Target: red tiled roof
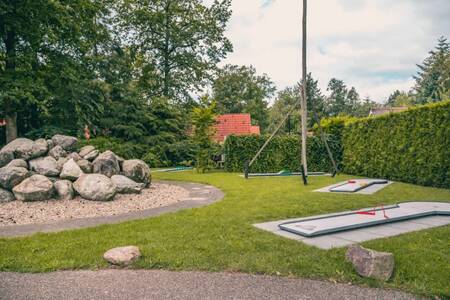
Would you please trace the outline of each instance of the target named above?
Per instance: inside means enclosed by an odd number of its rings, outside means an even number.
[[[217,117],[216,134],[215,140],[218,142],[223,142],[227,136],[234,134],[235,135],[241,135],[260,134],[259,126],[251,126],[251,118],[250,114],[225,114]]]

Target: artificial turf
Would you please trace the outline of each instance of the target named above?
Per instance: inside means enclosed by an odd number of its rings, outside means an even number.
[[[206,207],[186,210],[149,219],[50,234],[39,234],[22,238],[0,239],[0,271],[39,272],[67,269],[92,269],[108,267],[101,255],[109,248],[132,244],[140,247],[143,257],[135,263],[134,268],[161,268],[173,270],[195,270],[241,272],[312,278],[394,288],[429,296],[436,295],[444,298],[450,296],[450,225],[362,243],[373,250],[393,252],[396,264],[394,274],[390,281],[383,283],[359,277],[344,258],[345,248],[322,250],[254,228],[251,224],[274,220],[328,213],[407,201],[450,201],[450,190],[395,183],[373,195],[318,193],[311,191],[352,177],[343,175],[335,177],[309,177],[309,186],[303,186],[300,177],[264,178],[254,178],[246,180],[233,173],[216,172],[198,175],[194,170],[175,173],[155,173],[154,178],[209,183],[221,189],[226,193],[224,200]]]

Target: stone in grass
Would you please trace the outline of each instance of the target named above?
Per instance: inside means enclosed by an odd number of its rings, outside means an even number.
[[[92,173],[92,163],[85,159],[83,159],[76,162],[81,169],[84,173]]]
[[[0,168],[0,187],[5,189],[8,190],[12,190],[14,186],[18,185],[19,184],[25,179],[30,176],[30,172],[26,169],[21,167],[3,167],[5,168]]]
[[[90,145],[89,145],[82,147],[79,152],[79,155],[82,157],[86,156],[86,155],[95,150],[95,147]]]
[[[113,199],[116,193],[116,185],[107,176],[100,174],[83,174],[74,182],[73,187],[78,194],[83,198],[90,200],[99,201],[109,201]]]
[[[111,151],[110,152],[109,150],[102,153],[94,160],[93,165],[93,173],[97,173],[105,175],[109,177],[120,173],[120,167],[117,159],[115,154]]]
[[[144,184],[142,183],[138,183],[125,176],[121,175],[114,175],[110,178],[117,187],[117,192],[120,193],[126,194],[131,193],[136,193],[136,194],[140,193],[144,186]]]
[[[75,194],[73,189],[72,182],[68,180],[58,180],[54,182],[54,186],[56,194],[56,195],[59,199],[66,200],[70,200],[74,198],[74,194]]]
[[[75,162],[73,158],[71,158],[64,164],[60,175],[60,178],[64,179],[73,180],[77,180],[83,173],[83,172],[76,162]]]
[[[42,157],[34,159],[29,161],[30,170],[33,171],[37,172],[39,174],[46,176],[58,176],[60,173],[60,169],[58,166],[57,162],[54,158],[50,156],[45,156],[47,157]]]
[[[110,263],[114,265],[123,266],[121,267],[128,266],[138,259],[141,255],[139,248],[135,246],[123,246],[125,247],[120,247],[114,248],[109,250],[104,253],[103,258]]]
[[[53,187],[53,183],[46,177],[42,175],[37,174],[28,178],[23,181],[18,185],[13,188],[13,193],[17,200],[24,201],[41,201],[50,199],[53,195],[54,190]]]
[[[0,188],[0,203],[3,202],[8,202],[16,200],[12,192]]]
[[[92,151],[87,154],[83,156],[83,158],[89,161],[93,161],[99,154],[99,150],[94,150]]]
[[[123,174],[134,181],[144,183],[147,188],[149,186],[151,182],[151,178],[150,169],[146,163],[144,161],[136,159],[131,159],[133,160],[126,160],[124,161],[122,166]]]
[[[67,156],[67,153],[61,146],[57,145],[50,150],[48,154],[57,160],[59,160],[59,159]]]
[[[8,163],[5,167],[20,167],[28,169],[28,164],[25,160],[21,159],[14,159]]]
[[[384,252],[380,252],[365,248],[358,245],[352,245],[348,247],[346,254],[346,259],[351,262],[354,266],[359,275],[380,280],[385,281],[389,280],[392,275],[394,267],[394,257],[392,253]]]

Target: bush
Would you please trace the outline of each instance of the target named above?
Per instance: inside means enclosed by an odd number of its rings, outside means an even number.
[[[365,118],[349,124],[344,128],[343,143],[344,148],[343,159],[346,173],[374,177],[384,178],[423,185],[450,188],[450,100],[445,102],[419,107],[400,113],[386,115],[374,118]]]
[[[108,137],[97,137],[86,141],[82,141],[80,146],[87,145],[93,145],[97,149],[101,151],[111,150],[116,154],[124,158],[124,159],[141,158],[149,151],[149,147],[143,144],[139,144],[137,143],[124,141],[120,139],[116,138]]]
[[[275,136],[250,168],[250,172],[276,172],[285,169],[295,172],[300,170],[300,161],[299,148],[300,144],[298,136],[290,135]],[[245,162],[251,160],[269,136],[261,136],[251,135],[249,136],[230,136],[226,139],[224,147],[225,161],[225,170],[232,172],[243,172],[243,167]],[[307,145],[308,157],[308,170],[313,171],[332,171],[332,166],[324,146],[319,136],[308,137]],[[328,141],[331,149],[335,156],[341,147],[331,135],[327,135]]]

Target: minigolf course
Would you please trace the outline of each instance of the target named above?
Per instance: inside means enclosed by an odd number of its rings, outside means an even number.
[[[343,192],[352,193],[369,187],[373,185],[380,184],[387,184],[388,182],[387,180],[379,179],[355,179],[351,180],[348,180],[348,181],[337,185],[330,188],[329,190],[332,192]]]
[[[249,179],[251,177],[281,177],[296,176],[300,176],[303,174],[300,172],[292,172],[288,170],[281,170],[281,171],[274,173],[249,173],[248,175]],[[323,176],[328,174],[324,172],[308,172],[308,176]],[[244,177],[244,175],[239,175],[242,177]]]
[[[163,169],[152,171],[155,172],[177,172],[191,170],[193,169],[193,167],[189,167],[179,166],[178,167]]]
[[[317,236],[337,232],[383,224],[420,218],[422,217],[442,215],[450,215],[450,203],[434,202],[406,202],[401,204],[364,209],[356,211],[350,211],[328,215],[322,215],[285,222],[278,225],[280,229],[307,237]]]

